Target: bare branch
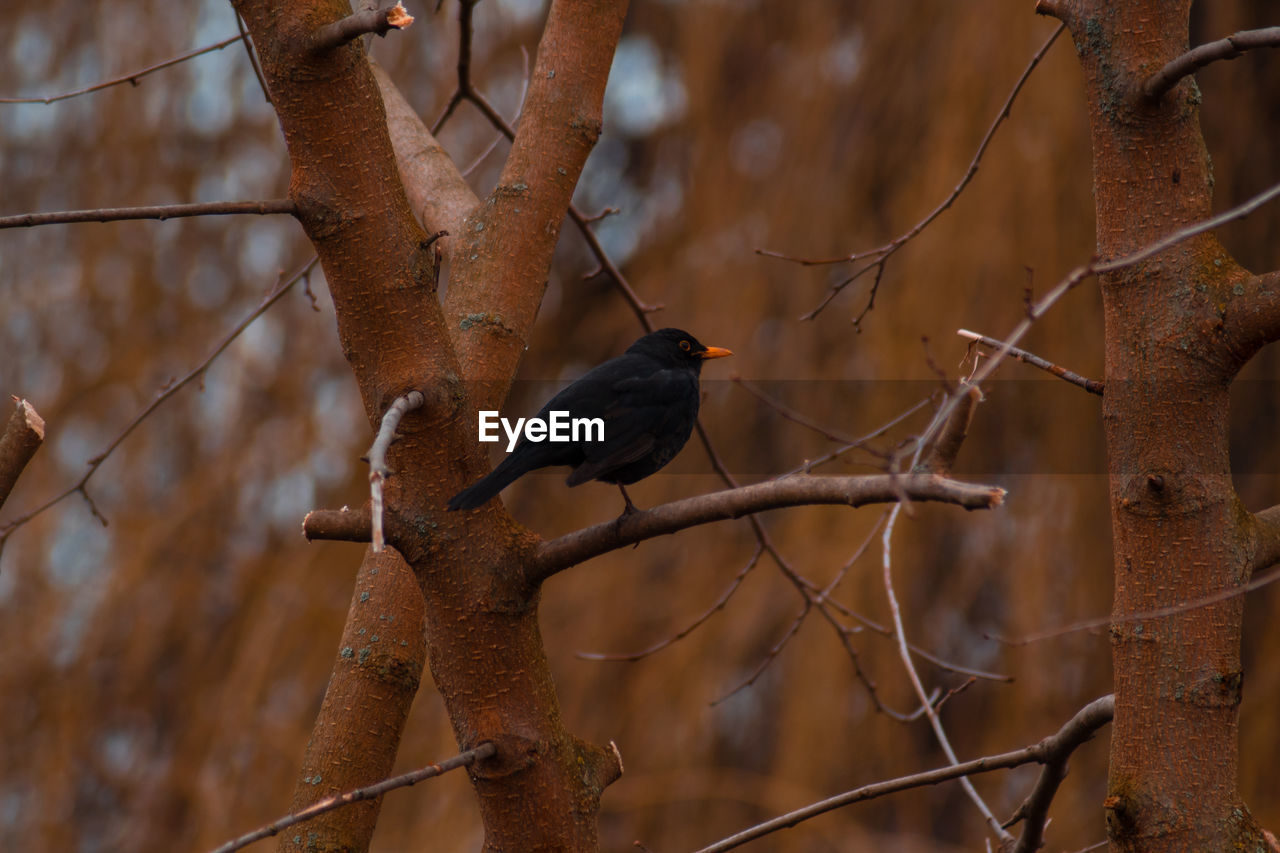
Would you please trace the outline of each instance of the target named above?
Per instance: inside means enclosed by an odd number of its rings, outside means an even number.
[[[1025,316],[994,352],[986,364],[969,377],[969,384],[979,385],[993,374],[1013,348],[1027,333],[1033,324],[1066,294],[1093,275],[1115,272],[1133,266],[1190,238],[1246,216],[1280,195],[1280,183],[1217,215],[1177,230],[1130,253],[1107,261],[1093,260],[1072,270],[1040,299],[1028,307]],[[918,462],[922,451],[943,426],[961,400],[961,389],[950,395],[938,410],[914,451],[913,465]]]
[[[882,559],[883,581],[891,613],[900,659],[919,700],[926,713],[936,738],[944,753],[952,765],[959,763],[931,699],[927,694],[913,663],[892,579],[891,539],[902,504],[898,504],[891,510],[883,532],[883,544]],[[962,778],[961,783],[966,793],[981,813],[996,836],[1004,843],[1012,842],[1013,838],[994,816],[990,809],[967,778]],[[960,415],[962,410],[958,408],[952,420]],[[971,394],[965,397],[972,401]]]
[[[367,543],[371,541],[372,514],[369,508],[352,509],[345,507],[339,510],[313,510],[304,517],[303,526],[303,536],[309,541],[342,541]]]
[[[706,523],[736,518],[770,509],[811,504],[842,504],[854,507],[897,500],[899,487],[914,500],[954,503],[969,509],[997,508],[1003,501],[1005,492],[1002,488],[969,484],[923,473],[896,477],[898,489],[890,481],[896,478],[886,475],[854,477],[814,477],[798,476],[734,488],[680,500],[589,527],[543,543],[525,568],[530,583],[538,583],[564,569],[623,546]]]
[[[1221,39],[1195,47],[1172,60],[1145,81],[1142,87],[1142,96],[1153,101],[1158,100],[1183,78],[1216,61],[1234,59],[1251,49],[1280,47],[1280,26],[1238,32]]]
[[[367,34],[372,34],[382,37],[392,29],[405,29],[415,21],[399,1],[396,5],[380,9],[371,9],[355,12],[339,20],[322,27],[314,33],[311,49],[320,52],[334,49]]]
[[[863,448],[875,455],[883,456],[884,454],[865,448],[867,442],[884,434],[927,406],[933,398],[927,397],[922,399],[889,421],[863,436],[813,460],[808,460],[802,465],[782,474],[778,478],[786,477],[801,473],[809,473],[814,469],[835,459],[854,449]]]
[[[468,766],[496,755],[497,748],[493,742],[486,742],[477,747],[446,760],[372,785],[327,798],[265,826],[237,838],[215,849],[212,853],[232,853],[260,840],[275,836],[286,829],[347,805],[379,797],[392,790],[410,786],[453,770]]]
[[[245,38],[246,34],[242,33],[211,45],[188,52],[142,69],[83,88],[55,95],[42,97],[12,97],[0,98],[0,104],[19,104],[38,103],[49,104],[87,94],[127,83],[137,86],[142,78],[157,71],[176,65],[201,55],[222,49]]]
[[[105,526],[106,521],[91,500],[86,490],[87,483],[105,461],[136,427],[165,402],[194,379],[203,375],[211,363],[257,318],[276,302],[299,280],[307,277],[318,261],[318,257],[313,257],[289,277],[282,276],[259,304],[218,343],[207,357],[181,378],[170,383],[160,390],[150,404],[146,407],[98,454],[88,461],[88,469],[76,483],[43,504],[0,527],[0,544],[16,529],[73,494],[80,493],[89,504],[91,511]]]
[[[45,422],[27,400],[14,397],[15,409],[0,439],[0,507],[4,504],[22,472],[43,442],[45,434]]]
[[[923,465],[924,469],[945,476],[949,475],[956,461],[960,449],[968,433],[976,406],[982,399],[982,392],[978,387],[964,382],[960,389],[963,393],[957,406],[950,416],[942,432],[929,450]]]
[[[1251,354],[1267,344],[1280,340],[1280,272],[1274,271],[1265,274],[1255,275],[1244,275],[1242,279],[1223,281],[1224,286],[1230,286],[1232,298],[1228,304],[1225,320],[1225,333],[1232,342],[1235,351],[1242,354]]]
[[[811,604],[807,599],[784,633],[769,649],[747,677],[741,681],[724,694],[710,703],[712,707],[719,705],[738,693],[754,684],[788,644],[796,635],[811,610]]]
[[[427,129],[418,114],[409,104],[382,67],[371,59],[371,65],[386,107],[388,128],[399,171],[412,208],[428,231],[446,230],[453,234],[460,233],[462,222],[479,203],[479,199],[467,184],[452,159]]]
[[[649,303],[640,298],[616,265],[604,250],[591,225],[592,219],[584,215],[574,204],[569,207],[569,216],[578,228],[592,253],[596,258],[601,270],[608,275],[647,333],[654,331],[655,327],[647,315],[658,311],[665,307],[662,303]]]
[[[1018,750],[984,757],[963,763],[864,786],[813,804],[752,827],[700,850],[695,853],[721,853],[777,831],[794,826],[808,819],[844,806],[877,798],[888,794],[936,784],[958,778],[1035,763],[1062,760],[1101,727],[1111,720],[1114,712],[1114,696],[1108,695],[1091,702],[1074,715],[1057,733],[1035,744]]]
[[[421,407],[426,402],[422,392],[415,390],[396,399],[383,416],[378,434],[366,455],[370,466],[371,508],[371,531],[372,549],[376,554],[384,548],[383,519],[383,482],[393,474],[387,463],[387,454],[400,421],[406,413]]]
[[[1188,611],[1222,602],[1264,587],[1280,579],[1280,566],[1276,566],[1255,576],[1247,583],[1174,605],[1115,616],[1100,617],[1080,621],[1064,627],[1041,632],[1014,639],[984,632],[984,637],[1006,645],[1018,646],[1079,632],[1107,628],[1133,622],[1153,620],[1182,614]],[[1280,526],[1280,509],[1272,508],[1262,512],[1270,518],[1269,525]],[[1275,562],[1280,562],[1280,545],[1269,545],[1276,557]]]
[[[236,22],[248,59],[258,81],[266,103],[271,105],[272,99],[255,50],[244,23],[243,18],[236,9]]]
[[[1099,728],[1111,720],[1114,714],[1114,696],[1109,694],[1096,700],[1083,708],[1054,736],[1041,743],[1047,750],[1042,762],[1044,766],[1036,785],[1027,800],[1019,807],[1017,817],[1026,821],[1026,825],[1012,853],[1034,853],[1042,847],[1044,830],[1047,825],[1048,809],[1059,786],[1066,775],[1068,760],[1077,748],[1091,739]],[[1013,819],[1005,825],[1014,824]]]
[[[876,268],[877,272],[867,305],[854,321],[856,327],[873,306],[886,261],[901,248],[917,236],[954,203],[976,174],[983,156],[1000,125],[1009,117],[1013,103],[1032,73],[1065,28],[1061,23],[1032,58],[1015,84],[1004,104],[979,145],[965,173],[949,195],[913,227],[883,246],[863,252],[856,252],[843,257],[824,259],[797,259],[771,252],[757,250],[760,254],[792,260],[797,260],[806,265],[843,263],[867,260],[872,262],[831,288],[819,306],[803,317],[812,320],[841,291],[871,269]]]
[[[752,382],[744,379],[739,374],[732,374],[728,379],[771,408],[784,418],[805,427],[831,441],[847,445],[854,445],[858,440],[823,426],[814,421],[807,416],[787,406],[770,396]]]
[[[1010,347],[1008,351],[1009,357],[1046,371],[1095,395],[1103,396],[1105,385],[1102,381],[1090,379],[1020,348]],[[958,329],[958,335],[989,348],[998,349],[1003,345],[999,340],[964,329]]]
[[[578,653],[577,657],[588,660],[605,661],[624,661],[631,662],[643,659],[671,645],[687,636],[703,624],[713,615],[723,609],[749,573],[756,567],[763,552],[763,546],[758,544],[750,559],[734,578],[728,587],[715,602],[690,624],[673,635],[638,652],[617,654],[599,653]]]
[[[214,202],[160,205],[124,208],[107,208],[41,213],[31,213],[0,217],[0,229],[56,224],[153,219],[162,220],[188,217],[243,214],[266,215],[286,214],[296,215],[297,209],[295,204],[290,198],[263,201]]]
[[[470,77],[470,18],[474,0],[462,0],[458,89],[446,110],[446,117],[461,99],[468,100],[513,142],[497,185],[459,234],[450,287],[445,298],[445,312],[451,324],[475,316],[492,322],[468,322],[454,344],[465,377],[482,370],[492,376],[510,376],[523,353],[546,283],[549,266],[563,218],[572,206],[573,187],[599,134],[604,85],[625,16],[626,0],[605,3],[565,0],[552,2],[537,55],[521,124],[514,130],[475,88]],[[490,408],[506,394],[506,382],[491,382],[474,402],[480,408]],[[469,250],[497,243],[507,246],[505,253]],[[492,265],[502,262],[501,272]]]
[[[1254,515],[1255,528],[1254,535],[1255,544],[1251,572],[1255,579],[1258,572],[1280,562],[1280,504],[1261,511]]]

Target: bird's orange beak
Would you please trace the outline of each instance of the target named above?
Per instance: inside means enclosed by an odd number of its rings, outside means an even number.
[[[705,360],[725,357],[733,355],[732,351],[726,348],[718,347],[708,347],[700,354],[701,358]]]

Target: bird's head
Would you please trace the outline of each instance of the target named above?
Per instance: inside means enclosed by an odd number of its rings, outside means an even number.
[[[628,352],[640,353],[674,366],[692,366],[699,368],[704,360],[733,355],[727,348],[705,346],[689,333],[676,328],[665,328],[642,337],[629,347]]]

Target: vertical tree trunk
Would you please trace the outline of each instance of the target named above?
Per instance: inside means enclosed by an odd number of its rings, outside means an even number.
[[[386,537],[414,571],[424,602],[428,659],[461,748],[494,742],[497,755],[471,768],[486,832],[485,849],[509,851],[596,850],[599,794],[622,770],[616,754],[573,738],[564,726],[537,624],[538,591],[521,569],[538,538],[511,520],[497,502],[473,513],[445,513],[445,500],[485,469],[475,434],[475,408],[497,405],[513,377],[542,297],[553,252],[578,176],[599,132],[604,86],[627,6],[622,0],[554,0],[539,50],[522,121],[498,186],[449,239],[454,247],[448,306],[440,306],[430,245],[410,210],[397,169],[379,89],[359,43],[317,48],[316,33],[350,13],[346,0],[233,0],[252,35],[285,137],[293,167],[290,190],[301,224],[318,252],[332,293],[343,350],[354,372],[371,426],[398,396],[419,389],[427,403],[404,419],[388,462],[396,473],[386,487]],[[372,727],[340,709],[336,692],[315,734],[308,760],[365,760],[369,755],[395,756],[380,740],[399,737],[399,719]],[[301,839],[304,848],[355,850],[367,844],[376,810],[329,837]]]
[[[1252,526],[1232,487],[1228,454],[1229,384],[1258,344],[1228,334],[1228,319],[1240,310],[1247,277],[1211,234],[1190,239],[1138,265],[1103,278],[1106,374],[1104,414],[1114,541],[1115,581],[1112,638],[1116,700],[1106,812],[1113,851],[1214,851],[1263,849],[1261,834],[1238,796],[1237,777],[1243,599],[1239,596],[1162,618],[1130,619],[1126,616],[1176,605],[1242,584],[1251,570]],[[1213,174],[1199,126],[1199,91],[1189,79],[1154,103],[1141,94],[1142,81],[1187,48],[1189,0],[1110,3],[1099,0],[1042,1],[1039,8],[1061,17],[1070,27],[1085,77],[1092,134],[1098,251],[1103,259],[1122,255],[1210,215]]]

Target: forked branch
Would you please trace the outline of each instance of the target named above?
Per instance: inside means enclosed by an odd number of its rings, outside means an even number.
[[[877,798],[889,794],[951,780],[1032,763],[1049,764],[1055,762],[1064,762],[1077,747],[1091,738],[1096,731],[1111,720],[1114,712],[1114,696],[1106,695],[1085,706],[1055,734],[1032,746],[861,787],[810,805],[748,829],[701,849],[696,853],[721,853],[777,831],[794,826],[808,819],[844,806]]]

